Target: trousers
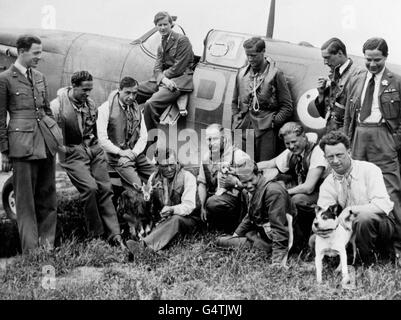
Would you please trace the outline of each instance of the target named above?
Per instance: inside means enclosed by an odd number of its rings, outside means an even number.
[[[381,124],[376,126],[365,126],[359,125],[357,126],[353,140],[352,149],[352,159],[369,161],[375,164],[381,169],[388,194],[394,203],[394,209],[391,215],[393,216],[395,223],[394,248],[401,257],[401,184],[400,167],[398,159],[398,154],[393,136],[385,125]]]
[[[90,147],[86,147],[82,145],[75,145],[72,151],[67,154],[65,160],[61,165],[66,171],[73,185],[77,188],[80,193],[81,199],[83,201],[87,227],[90,237],[97,237],[105,234],[110,238],[121,233],[115,208],[112,201],[113,193],[109,175],[108,174],[106,158],[104,152],[98,144]]]
[[[241,196],[242,195],[234,196],[228,193],[224,193],[220,195],[214,195],[210,197],[206,200],[205,206],[206,210],[207,220],[211,226],[215,227],[222,230],[227,233],[232,233],[239,224],[241,220],[242,209]]]
[[[307,247],[308,240],[311,233],[312,224],[315,217],[315,212],[314,205],[316,205],[318,198],[318,192],[314,192],[311,194],[296,194],[291,197],[291,208],[293,212],[294,220],[293,224],[294,226],[294,250],[299,251]]]
[[[14,169],[13,178],[14,189],[16,200],[17,222],[22,250],[23,253],[27,253],[31,250],[43,245],[48,248],[53,249],[56,231],[57,211],[57,204],[55,180],[55,161],[54,157],[48,154],[46,159],[32,160],[12,159],[12,164]]]
[[[195,230],[195,228],[199,222],[199,218],[190,216],[172,215],[164,221],[159,224],[148,236],[143,239],[147,246],[156,251],[160,250],[166,247],[176,236],[186,234],[191,232]]]
[[[146,156],[140,153],[134,161],[130,161],[121,166],[115,163],[109,163],[112,168],[119,174],[122,179],[123,188],[132,187],[135,182],[138,186],[142,186],[142,181],[146,182],[150,176],[155,170],[155,166],[148,162]]]

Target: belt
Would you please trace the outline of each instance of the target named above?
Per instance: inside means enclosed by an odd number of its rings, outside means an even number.
[[[26,113],[11,113],[10,115],[10,119],[35,119],[39,118],[41,119],[45,114],[42,112],[28,112]]]
[[[358,122],[357,125],[359,127],[378,127],[385,126],[385,122],[375,123],[362,123]]]

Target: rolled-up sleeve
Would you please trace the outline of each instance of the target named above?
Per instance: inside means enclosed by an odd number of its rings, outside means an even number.
[[[143,152],[145,148],[147,143],[148,135],[146,126],[142,112],[141,113],[140,133],[139,138],[134,147],[132,150],[136,155],[138,155]]]
[[[181,197],[181,203],[177,205],[173,206],[174,214],[184,216],[190,215],[196,207],[196,197],[197,185],[195,176],[189,172],[185,171],[184,184],[184,191]]]

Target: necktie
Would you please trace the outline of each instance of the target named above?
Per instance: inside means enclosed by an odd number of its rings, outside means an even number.
[[[31,70],[29,67],[26,72],[27,76],[27,78],[32,85],[33,83],[31,74]]]
[[[303,166],[302,161],[303,159],[301,155],[297,155],[297,160],[295,168],[296,176],[297,174],[298,185],[303,183]]]
[[[372,107],[374,89],[375,87],[375,81],[374,79],[375,75],[372,75],[371,79],[369,81],[366,91],[365,96],[361,110],[360,117],[360,121],[362,122],[363,121],[370,116]]]
[[[166,35],[167,36],[162,36],[162,46],[164,52],[165,50],[165,49],[167,42],[168,36]]]

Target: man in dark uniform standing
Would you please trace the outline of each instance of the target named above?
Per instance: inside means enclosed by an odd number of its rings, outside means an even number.
[[[322,45],[321,50],[321,54],[325,64],[330,68],[329,82],[326,78],[322,77],[318,79],[318,87],[317,87],[319,94],[315,101],[315,104],[320,116],[326,119],[326,131],[339,130],[343,128],[344,124],[344,118],[346,98],[346,86],[351,78],[361,73],[363,69],[355,65],[350,57],[348,58],[345,44],[339,38],[331,38]]]
[[[386,62],[388,54],[388,44],[383,38],[369,38],[362,47],[365,57],[366,70],[357,77],[353,78],[349,83],[344,123],[344,131],[351,140],[352,159],[372,162],[381,169],[388,194],[394,203],[393,213],[396,224],[396,232],[395,249],[401,266],[401,187],[400,166],[397,153],[401,148],[401,77],[389,70],[386,66]]]
[[[35,70],[41,58],[42,50],[41,40],[37,36],[25,35],[18,38],[16,43],[18,54],[16,62],[6,71],[0,75],[0,150],[2,154],[2,171],[9,171],[12,165],[14,171],[13,180],[16,199],[17,221],[23,254],[39,246],[43,246],[47,249],[52,249],[54,245],[56,226],[57,208],[55,181],[55,155],[58,146],[57,137],[60,141],[60,132],[50,130],[56,124],[49,106],[46,80],[43,74]],[[10,116],[10,120],[7,127],[7,110]]]
[[[249,64],[243,68],[239,70],[236,79],[236,84],[232,101],[232,129],[243,129],[243,150],[246,150],[245,141],[246,129],[254,129],[254,160],[258,162],[272,159],[278,154],[278,129],[293,116],[293,108],[291,94],[288,86],[282,71],[278,69],[275,62],[269,57],[265,57],[265,43],[263,39],[255,37],[245,41],[243,45]]]

